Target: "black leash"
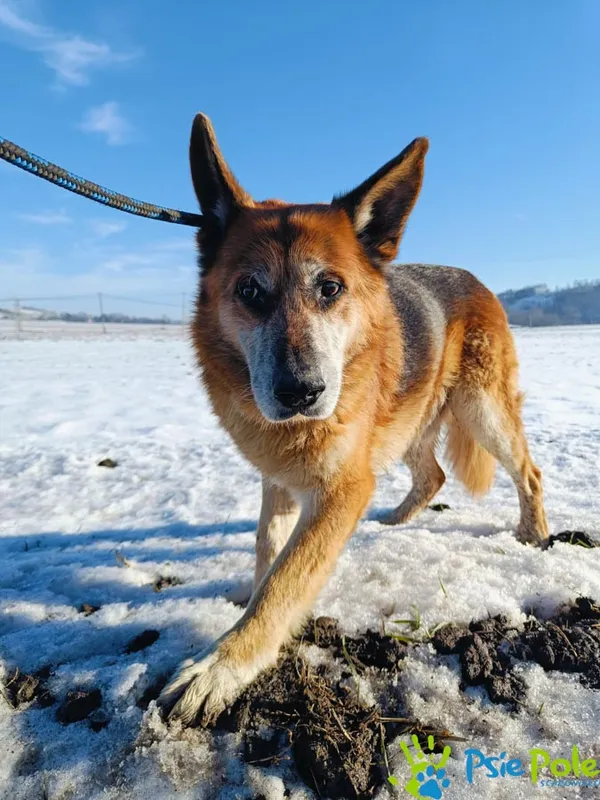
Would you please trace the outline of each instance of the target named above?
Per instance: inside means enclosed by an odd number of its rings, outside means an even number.
[[[67,190],[109,207],[131,214],[161,221],[195,227],[202,227],[202,215],[167,208],[139,201],[127,196],[119,194],[73,174],[1,137],[0,138],[0,158],[28,172]]]

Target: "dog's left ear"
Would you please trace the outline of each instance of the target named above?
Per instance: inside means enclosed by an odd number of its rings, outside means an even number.
[[[202,226],[198,231],[197,240],[200,247],[202,268],[206,268],[222,243],[229,225],[239,210],[245,207],[252,207],[254,203],[250,195],[241,187],[224,158],[218,145],[214,130],[209,118],[203,114],[197,114],[194,120],[191,133],[189,150],[191,174],[194,188],[203,216]]]
[[[352,222],[357,235],[370,256],[377,264],[386,264],[396,256],[403,231],[409,215],[417,199],[422,183],[424,172],[424,163],[429,144],[428,138],[417,138],[402,151],[398,156],[390,161],[355,189],[344,195],[335,197],[332,202],[333,207],[345,210]]]
[[[194,188],[203,214],[209,223],[214,223],[225,229],[231,215],[240,207],[254,205],[251,197],[240,185],[231,171],[220,150],[211,121],[205,114],[199,113],[194,120],[191,133],[189,150],[191,174]]]

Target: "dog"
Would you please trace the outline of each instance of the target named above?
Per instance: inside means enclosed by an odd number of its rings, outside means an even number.
[[[516,535],[520,542],[543,546],[548,536],[540,472],[531,459],[523,430],[515,348],[504,310],[496,297],[471,274],[461,269],[414,264],[393,265],[405,224],[421,190],[428,139],[418,138],[356,188],[326,204],[296,205],[274,200],[257,202],[241,187],[222,156],[209,118],[199,113],[193,123],[190,145],[191,176],[204,220],[198,235],[200,282],[192,338],[204,385],[216,415],[241,452],[262,473],[262,505],[258,524],[253,592],[242,618],[211,647],[183,665],[161,694],[160,705],[184,723],[213,721],[261,671],[275,663],[283,643],[298,630],[373,495],[376,474],[395,460],[403,460],[412,474],[412,486],[406,498],[380,521],[394,525],[404,523],[425,508],[446,480],[435,456],[441,429],[447,429],[447,455],[457,477],[474,496],[484,494],[492,485],[496,460],[506,469],[516,485],[521,509]]]

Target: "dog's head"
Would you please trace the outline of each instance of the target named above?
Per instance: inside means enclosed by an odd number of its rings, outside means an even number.
[[[201,270],[200,308],[210,305],[215,312],[220,336],[245,365],[255,403],[265,419],[274,423],[297,417],[323,420],[333,413],[341,395],[345,364],[365,344],[365,315],[378,314],[374,298],[385,289],[384,267],[396,256],[403,228],[420,191],[428,142],[420,137],[354,190],[322,205],[290,205],[276,201],[256,202],[240,186],[221,155],[209,118],[200,114],[195,119],[191,133],[190,158],[193,183],[203,214],[203,226],[198,235]],[[204,324],[200,314],[197,324]]]

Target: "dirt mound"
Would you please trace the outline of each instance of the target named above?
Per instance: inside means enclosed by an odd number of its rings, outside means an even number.
[[[129,654],[136,653],[149,647],[157,641],[160,636],[160,632],[153,629],[147,629],[140,633],[129,642],[125,650],[125,652]]]
[[[517,657],[523,660],[534,660],[546,670],[554,670],[579,673],[583,684],[591,688],[600,689],[600,606],[588,598],[578,598],[574,604],[564,609],[553,619],[542,622],[534,619],[526,624],[517,644]]]
[[[102,695],[99,689],[86,690],[80,689],[75,689],[68,692],[66,696],[56,712],[56,719],[62,724],[66,725],[81,721],[87,718],[94,712],[100,709],[102,701]]]
[[[235,730],[245,730],[244,758],[247,762],[266,765],[276,763],[286,757],[292,758],[303,780],[325,796],[368,796],[371,789],[382,781],[374,755],[378,748],[381,734],[378,709],[365,707],[355,695],[332,683],[326,671],[311,668],[301,657],[290,655],[282,663],[279,669],[269,672],[243,696],[229,716],[228,725],[233,721]]]
[[[588,549],[598,547],[598,543],[586,533],[582,531],[576,531],[566,530],[548,537],[548,547],[552,547],[557,542],[559,542],[583,547]]]
[[[329,617],[320,617],[309,623],[302,637],[304,642],[315,644],[322,648],[332,648],[334,657],[347,660],[349,668],[355,663],[362,667],[372,667],[393,672],[397,672],[400,667],[400,662],[406,655],[407,647],[395,639],[388,636],[383,636],[378,632],[369,629],[365,633],[355,637],[345,637],[340,633],[336,619]]]
[[[55,698],[45,685],[50,675],[50,668],[46,667],[32,674],[22,672],[17,668],[7,679],[3,693],[5,698],[11,707],[15,709],[22,705],[35,700],[43,708],[54,704]]]
[[[304,781],[320,796],[334,798],[367,798],[372,796],[377,787],[386,782],[389,774],[382,754],[386,743],[402,732],[415,733],[425,746],[428,735],[434,735],[438,743],[453,736],[447,731],[434,731],[404,717],[386,717],[379,706],[368,706],[361,698],[356,685],[350,678],[359,675],[382,678],[388,682],[401,667],[407,650],[405,645],[371,630],[357,637],[342,637],[335,619],[322,617],[309,624],[303,638],[304,642],[330,649],[334,662],[328,665],[311,666],[301,655],[298,642],[286,652],[276,668],[268,671],[250,686],[230,711],[222,715],[217,722],[217,729],[244,731],[244,761],[256,765],[267,766],[285,763],[291,764]]]
[[[583,684],[591,688],[600,689],[600,607],[588,598],[578,598],[575,603],[562,609],[553,618],[545,620],[532,616],[521,630],[514,628],[503,615],[461,626],[453,623],[436,630],[431,641],[438,653],[458,655],[464,684],[468,686],[481,685],[487,689],[491,702],[508,704],[512,709],[525,700],[525,687],[523,681],[514,671],[515,663],[526,661],[536,662],[545,669],[579,673]]]

